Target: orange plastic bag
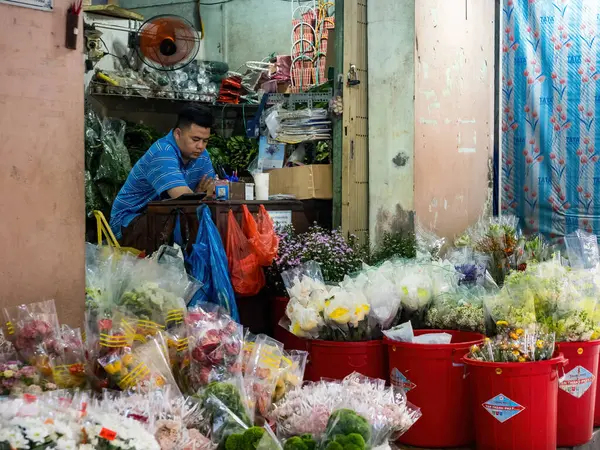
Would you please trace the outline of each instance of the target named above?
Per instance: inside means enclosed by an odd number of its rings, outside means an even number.
[[[266,283],[264,272],[258,260],[257,255],[253,252],[249,243],[236,220],[232,211],[230,210],[228,216],[228,226],[226,244],[226,252],[231,280],[234,291],[238,294],[244,296],[250,296],[257,295]]]
[[[260,205],[256,222],[246,205],[242,205],[242,227],[244,234],[248,240],[252,250],[258,257],[259,264],[266,267],[271,266],[277,255],[279,242],[279,238],[276,234],[273,221],[263,205]]]

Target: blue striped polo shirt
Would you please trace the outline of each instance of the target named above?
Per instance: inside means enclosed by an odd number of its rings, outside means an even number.
[[[122,229],[128,226],[134,218],[144,210],[149,202],[158,200],[162,194],[173,188],[186,186],[194,191],[201,179],[205,176],[215,178],[215,174],[209,154],[206,150],[196,159],[184,164],[182,158],[171,129],[169,134],[155,142],[133,167],[125,183],[118,194],[112,206],[110,225],[113,232],[119,240],[122,236]]]

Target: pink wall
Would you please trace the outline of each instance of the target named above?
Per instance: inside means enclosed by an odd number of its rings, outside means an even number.
[[[484,211],[489,196],[488,177],[493,146],[494,44],[494,0],[419,0],[415,2],[416,14],[416,46],[415,50],[416,72],[415,107],[415,207],[417,216],[422,223],[443,236],[452,237],[477,220]]]
[[[31,302],[52,298],[56,300],[61,321],[81,325],[84,303],[84,209],[83,74],[82,41],[78,45],[78,50],[68,50],[64,47],[67,0],[55,0],[55,10],[50,13],[0,4],[0,241],[2,248],[0,263],[0,306]]]

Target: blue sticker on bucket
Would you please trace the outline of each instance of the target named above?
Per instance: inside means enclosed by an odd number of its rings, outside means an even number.
[[[416,387],[416,384],[412,382],[396,368],[394,368],[391,373],[391,384],[396,387],[401,387],[406,391],[404,392],[408,392]]]
[[[560,388],[569,394],[580,399],[591,386],[594,380],[594,375],[582,366],[577,366],[563,376],[559,382]]]
[[[496,419],[500,422],[503,423],[525,410],[524,406],[520,405],[502,394],[499,394],[481,405]]]

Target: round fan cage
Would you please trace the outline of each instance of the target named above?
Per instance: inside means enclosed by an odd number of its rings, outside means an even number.
[[[171,15],[159,15],[151,18],[142,24],[137,33],[137,53],[141,60],[147,65],[157,70],[176,70],[184,67],[194,60],[199,51],[200,45],[200,39],[197,32],[192,24],[182,17]]]

